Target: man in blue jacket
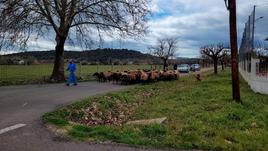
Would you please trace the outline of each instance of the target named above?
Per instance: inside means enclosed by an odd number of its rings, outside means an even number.
[[[67,71],[71,72],[70,73],[70,77],[69,77],[67,82],[67,86],[70,86],[70,83],[73,82],[73,83],[76,87],[77,83],[77,80],[75,76],[76,68],[75,62],[74,64],[73,61],[70,61],[69,65],[67,69]]]

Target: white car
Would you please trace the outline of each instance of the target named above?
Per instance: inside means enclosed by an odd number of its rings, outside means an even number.
[[[191,67],[191,71],[196,72],[196,71],[200,71],[201,68],[199,64],[192,64]]]
[[[178,71],[182,73],[189,73],[190,71],[190,66],[187,64],[182,64],[178,66]]]

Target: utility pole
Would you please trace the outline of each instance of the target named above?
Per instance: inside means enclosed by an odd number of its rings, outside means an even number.
[[[225,0],[228,11],[229,9],[229,14],[230,34],[231,52],[232,71],[232,84],[233,98],[236,102],[241,103],[240,94],[240,89],[239,76],[238,59],[238,55],[237,36],[237,25],[236,6],[236,0],[228,0],[228,4],[227,5],[227,0]]]
[[[253,14],[253,25],[252,38],[252,52],[254,51],[254,47],[255,47],[254,43],[255,39],[254,34],[255,36],[255,29],[256,15],[256,5],[254,5]],[[253,53],[251,53],[251,54],[252,54]]]

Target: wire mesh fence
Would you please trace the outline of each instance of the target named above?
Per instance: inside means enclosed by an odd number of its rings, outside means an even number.
[[[267,9],[268,11],[268,6],[254,6],[254,8],[249,17],[247,23],[246,21],[245,26],[241,42],[239,53],[240,64],[240,68],[248,73],[257,74],[253,76],[256,76],[266,77],[268,78],[267,74],[268,70],[268,21],[268,16]]]

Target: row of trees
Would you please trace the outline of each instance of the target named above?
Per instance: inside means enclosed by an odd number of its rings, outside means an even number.
[[[221,43],[220,43],[216,45],[215,44],[207,45],[200,48],[200,50],[201,58],[207,60],[212,60],[214,65],[214,73],[217,74],[218,72],[218,64],[220,61],[223,70],[226,63],[230,62],[230,48]],[[163,62],[163,66],[165,71],[168,65],[168,60],[174,57],[178,49],[178,39],[174,37],[168,37],[170,38],[166,38],[158,39],[156,45],[149,47],[149,49],[151,53],[152,54],[159,57]]]
[[[227,62],[230,62],[230,48],[222,43],[218,43],[220,44],[214,45],[216,44],[206,45],[200,48],[200,50],[201,58],[205,60],[212,60],[214,65],[214,73],[217,74],[218,72],[218,63],[220,62],[222,66],[223,71],[224,69],[224,67]],[[174,37],[169,37],[167,38],[158,39],[156,45],[152,46],[151,45],[148,49],[150,50],[151,54],[156,56],[160,58],[162,60],[164,69],[165,71],[168,65],[168,60],[174,57],[175,57],[176,53],[178,49],[178,38]]]

